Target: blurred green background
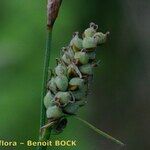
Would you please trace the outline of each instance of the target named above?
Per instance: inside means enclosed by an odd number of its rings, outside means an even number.
[[[150,2],[147,0],[95,0],[64,0],[61,9],[59,16],[54,28],[53,37],[53,48],[51,56],[51,67],[55,66],[55,58],[58,57],[60,48],[68,44],[73,32],[78,30],[83,31],[88,25],[92,21],[98,24],[102,32],[110,31],[111,35],[107,44],[99,48],[97,52],[97,58],[101,58],[103,65],[96,70],[93,84],[91,88],[92,93],[89,97],[87,106],[79,112],[81,116],[101,129],[120,139],[127,144],[127,150],[150,150],[149,136],[150,132],[149,128],[150,124],[150,103],[149,99],[150,75],[150,71],[149,67],[150,63],[150,44],[149,40],[150,34]],[[46,1],[42,0],[0,0],[0,139],[22,141],[24,142],[29,139],[36,140],[38,136],[40,109],[40,99],[42,80],[43,62],[45,49],[46,31],[45,27],[46,19]],[[53,135],[51,139],[70,139],[79,141],[77,148],[64,148],[58,147],[52,149],[85,150],[121,150],[119,146],[104,138],[98,135],[91,130],[87,128],[75,119],[71,119],[65,131],[60,135]],[[9,149],[25,150],[30,149],[24,146],[20,146],[16,148],[6,148]],[[5,148],[0,147],[0,150]]]

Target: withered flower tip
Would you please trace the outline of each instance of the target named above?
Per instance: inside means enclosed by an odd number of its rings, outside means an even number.
[[[52,28],[55,21],[58,15],[59,10],[62,0],[48,0],[47,3],[47,24],[48,28]]]

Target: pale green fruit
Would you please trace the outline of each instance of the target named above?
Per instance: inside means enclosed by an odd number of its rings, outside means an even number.
[[[97,32],[94,36],[95,39],[98,45],[101,44],[105,43],[109,34],[109,32],[108,32],[105,34],[104,34],[101,32]]]
[[[83,65],[79,67],[79,71],[80,70],[82,74],[89,75],[93,75],[93,66],[90,64],[85,64],[87,65]]]
[[[75,99],[77,100],[81,100],[86,97],[86,90],[84,89],[80,89],[76,91],[72,91],[72,93]]]
[[[66,105],[70,102],[72,101],[72,97],[70,93],[68,92],[58,92],[55,96],[55,100],[57,101],[58,100],[59,101],[61,105],[65,106]]]
[[[89,51],[93,51],[97,46],[97,40],[96,42],[95,38],[91,37],[86,37],[85,39],[84,37],[83,44],[83,48],[89,50]]]
[[[74,51],[79,51],[83,48],[82,45],[83,41],[80,37],[79,39],[79,34],[80,33],[76,32],[72,40],[71,39],[70,45]]]
[[[76,78],[72,78],[69,83],[69,89],[73,91],[79,88],[80,89],[82,89],[84,86],[84,80],[77,77]]]
[[[57,87],[55,82],[55,78],[53,76],[50,81],[48,83],[48,88],[54,93],[58,92],[57,91]]]
[[[59,63],[55,69],[55,71],[56,75],[60,76],[61,75],[66,75],[67,73],[67,69],[64,65],[60,64]]]
[[[46,114],[48,119],[55,119],[59,118],[63,115],[61,110],[58,106],[54,105],[55,106],[51,106],[47,109]]]
[[[68,104],[63,110],[64,113],[71,114],[71,115],[76,114],[78,110],[80,107],[77,103],[72,103],[74,104]]]
[[[68,86],[68,78],[66,76],[62,75],[61,76],[57,76],[55,79],[55,81],[57,88],[61,91],[65,92],[67,90]]]
[[[90,37],[94,36],[94,35],[96,32],[98,28],[98,24],[97,26],[96,24],[92,22],[91,24],[90,22],[90,27],[85,30],[83,34],[84,37]]]
[[[90,27],[84,31],[84,37],[90,37],[94,36],[94,35],[96,32],[98,28],[98,27],[99,26],[94,23],[90,23]]]
[[[44,98],[44,104],[46,108],[47,108],[53,105],[54,103],[53,104],[53,99],[54,97],[50,91],[48,91],[48,92]]]
[[[74,58],[81,64],[87,64],[89,61],[89,57],[87,53],[85,52],[76,52]]]
[[[74,103],[70,103],[65,107],[63,108],[63,112],[69,114],[71,114],[72,115],[77,113],[78,109],[86,104],[86,101],[82,100],[80,101],[78,101]]]
[[[96,30],[92,27],[89,28],[84,31],[84,37],[90,37],[94,36],[94,35],[96,32]]]

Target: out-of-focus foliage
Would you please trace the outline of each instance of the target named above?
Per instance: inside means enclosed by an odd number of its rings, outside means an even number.
[[[97,23],[102,31],[110,31],[111,35],[107,45],[97,51],[99,57],[104,62],[95,73],[94,81],[91,87],[92,93],[88,99],[89,103],[80,114],[85,118],[103,130],[108,132],[116,137],[119,137],[127,144],[128,150],[135,150],[147,149],[150,147],[148,139],[150,111],[149,109],[150,103],[148,100],[149,94],[148,89],[150,84],[149,77],[150,73],[149,68],[149,50],[150,46],[149,41],[150,30],[149,29],[150,23],[149,19],[150,11],[149,2],[146,0],[133,0],[132,2],[128,0],[113,0],[115,1],[97,0],[64,0],[59,16],[54,28],[53,37],[53,48],[51,56],[51,67],[55,66],[55,58],[59,55],[59,51],[62,46],[67,45],[73,32],[78,30],[81,32],[92,21]],[[0,139],[5,139],[23,141],[30,139],[37,140],[38,134],[40,110],[40,99],[43,63],[45,47],[45,41],[46,5],[45,1],[29,0],[0,0],[0,90]],[[103,138],[98,136],[79,122],[70,118],[68,126],[64,133],[60,135],[53,135],[53,139],[70,139],[78,141],[78,146],[74,148],[59,148],[59,149],[82,150],[87,149],[92,150],[97,149],[104,150],[108,149],[115,150],[120,147]],[[17,150],[27,149],[26,147],[20,146]],[[57,147],[52,149],[58,149]]]

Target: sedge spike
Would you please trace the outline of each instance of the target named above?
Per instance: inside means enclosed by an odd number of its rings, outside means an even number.
[[[61,50],[60,57],[56,59],[57,65],[51,72],[50,78],[47,74],[44,79],[44,85],[46,85],[45,92],[43,93],[44,98],[42,102],[42,106],[44,105],[45,114],[47,123],[43,124],[44,120],[42,121],[41,134],[41,141],[45,140],[49,140],[51,132],[54,132],[58,134],[64,131],[64,130],[67,125],[67,118],[76,115],[79,108],[83,107],[87,103],[86,99],[89,94],[90,89],[89,89],[91,81],[93,78],[94,68],[98,67],[100,62],[96,60],[96,53],[97,47],[106,42],[109,32],[103,33],[97,31],[99,26],[94,23],[91,23],[89,28],[87,28],[83,33],[81,38],[79,32],[75,32],[68,46],[62,48]],[[98,129],[86,121],[78,117],[75,118],[79,120],[95,131],[99,134],[105,137],[122,146],[125,146],[122,142],[116,139],[104,132]],[[55,3],[50,3],[54,0],[49,0],[48,7],[48,12],[53,12],[52,16],[48,14],[48,19],[51,18],[51,22],[48,21],[48,26],[50,29],[55,21],[53,18],[53,15],[56,16],[56,18],[58,13],[55,9],[59,9],[60,6]],[[54,12],[50,10],[51,7],[55,7],[54,8]],[[44,146],[41,150],[46,149]],[[45,73],[48,73],[47,69]],[[47,78],[49,80],[46,82]],[[60,1],[56,0],[57,2]]]
[[[47,83],[47,93],[45,94],[44,101],[48,123],[42,127],[47,134],[49,131],[48,129],[56,133],[61,133],[67,125],[67,117],[75,116],[79,108],[83,107],[87,102],[86,100],[90,90],[89,88],[91,81],[93,78],[93,72],[95,67],[99,66],[100,61],[96,61],[96,50],[98,46],[105,43],[110,32],[106,32],[106,34],[97,31],[99,26],[94,23],[91,23],[89,28],[87,28],[83,33],[81,38],[79,32],[75,32],[68,46],[62,48],[61,50],[60,57],[56,59],[57,65],[53,70],[49,79]],[[125,145],[120,141],[116,139],[102,131],[98,129],[84,120],[78,117],[75,118],[79,120],[98,133],[122,146]],[[51,123],[52,120],[52,125]]]

